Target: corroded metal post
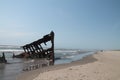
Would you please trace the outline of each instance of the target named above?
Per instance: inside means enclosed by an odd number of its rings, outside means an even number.
[[[2,57],[0,57],[0,63],[7,63],[7,60],[6,60],[4,52],[2,53]]]
[[[55,60],[54,55],[54,32],[52,30],[51,34],[51,38],[52,48],[52,62],[53,60],[52,65],[54,65],[54,58]]]

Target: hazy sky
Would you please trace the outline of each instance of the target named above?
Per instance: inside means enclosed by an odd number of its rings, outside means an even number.
[[[58,48],[75,48],[82,49],[80,48],[87,49],[120,49],[120,0],[0,0],[0,45],[23,45],[31,42],[36,40],[40,38],[44,35],[49,33],[52,29],[55,33],[55,47]]]

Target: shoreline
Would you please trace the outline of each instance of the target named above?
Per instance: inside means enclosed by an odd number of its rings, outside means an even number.
[[[53,66],[46,67],[41,70],[42,69],[32,70],[34,71],[25,72],[19,75],[17,79],[18,80],[120,80],[120,72],[119,68],[120,64],[120,51],[101,51],[103,52],[98,52],[92,55],[84,57],[82,60],[75,61],[70,63],[57,65]]]
[[[44,72],[58,70],[63,69],[74,66],[88,64],[86,63],[91,63],[97,61],[97,59],[93,57],[94,54],[97,54],[97,52],[96,52],[93,54],[87,55],[87,56],[82,58],[82,59],[68,63],[61,64],[57,64],[53,66],[49,66],[41,68],[34,70],[28,71],[24,71],[18,75],[17,80],[24,80],[22,79],[27,80],[32,80],[37,77],[40,73],[44,73]],[[21,78],[22,77],[24,78]]]

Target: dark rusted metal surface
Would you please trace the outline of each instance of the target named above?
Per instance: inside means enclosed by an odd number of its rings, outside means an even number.
[[[29,44],[27,44],[21,47],[23,48],[25,53],[24,52],[24,57],[34,58],[32,59],[37,58],[45,58],[49,60],[51,65],[55,64],[54,63],[54,33],[52,30],[51,33],[44,36],[42,36],[44,37],[40,39]],[[51,47],[44,49],[45,48],[41,45],[44,44],[46,46],[48,45],[46,43],[50,41],[51,43]]]
[[[7,63],[7,60],[5,59],[5,55],[3,51],[2,56],[1,58],[0,56],[0,63]]]

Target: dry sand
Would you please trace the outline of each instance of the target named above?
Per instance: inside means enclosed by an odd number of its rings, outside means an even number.
[[[85,58],[82,60],[70,63],[71,64],[66,64],[53,66],[47,67],[41,70],[41,69],[36,70],[32,71],[26,72],[20,75],[19,76],[17,80],[120,80],[120,51],[106,51],[102,52],[98,52],[98,53],[91,56],[89,56]]]

